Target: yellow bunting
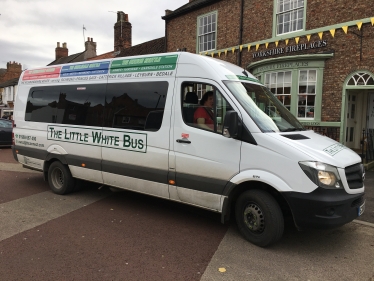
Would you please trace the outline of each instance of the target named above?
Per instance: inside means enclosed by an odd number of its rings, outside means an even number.
[[[295,37],[295,41],[297,45],[298,44],[300,37]]]
[[[333,38],[335,34],[335,29],[331,29],[330,32],[332,36]]]
[[[307,39],[309,43],[311,36],[311,35],[307,35]]]
[[[345,33],[347,34],[348,28],[348,26],[343,26],[342,28]]]
[[[374,27],[374,16],[372,19],[371,17],[371,22]]]
[[[285,42],[287,46],[289,42],[289,39],[286,39]]]
[[[256,51],[257,51],[260,45],[261,44],[256,44]]]
[[[227,56],[227,50],[225,50],[225,56]]]
[[[269,42],[265,43],[266,50],[268,47],[269,43],[267,43]]]
[[[279,41],[275,41],[276,48],[278,45]]]
[[[214,57],[214,53],[211,53],[211,56]]]
[[[235,51],[235,48],[232,48],[232,53],[236,52]]]
[[[240,53],[242,51],[243,45],[240,45],[239,50],[240,48]]]
[[[207,53],[209,52],[205,52],[205,55],[209,54]]]
[[[323,35],[323,32],[319,32],[318,34],[320,39],[322,39]]]
[[[218,56],[220,57],[221,53],[222,52],[218,52]]]
[[[362,26],[362,22],[357,22],[358,29],[360,30]]]
[[[249,45],[247,47],[249,53],[251,46],[252,45]]]

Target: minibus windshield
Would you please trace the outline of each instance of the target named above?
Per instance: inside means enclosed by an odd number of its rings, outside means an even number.
[[[300,131],[305,130],[299,122],[289,111],[266,87],[261,85],[237,81],[223,81],[228,88],[261,130],[263,132],[283,132]]]

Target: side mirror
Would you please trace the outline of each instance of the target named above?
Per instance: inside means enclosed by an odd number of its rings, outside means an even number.
[[[239,130],[238,119],[239,121],[238,113],[232,110],[228,111],[227,111],[224,119],[223,136],[230,138],[237,138],[238,136],[238,128]]]

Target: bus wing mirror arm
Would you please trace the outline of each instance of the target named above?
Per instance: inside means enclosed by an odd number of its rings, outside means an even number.
[[[232,110],[228,111],[227,110],[224,120],[223,136],[230,138],[236,138],[238,137],[239,125],[239,120],[238,113]]]

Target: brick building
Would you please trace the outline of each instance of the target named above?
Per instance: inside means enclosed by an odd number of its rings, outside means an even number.
[[[14,97],[18,82],[18,80],[22,72],[22,67],[20,63],[14,62],[7,62],[7,69],[0,69],[0,118],[4,115],[9,115],[13,113],[13,107]]]
[[[248,69],[264,83],[292,113],[306,126],[336,139],[349,147],[359,150],[364,146],[374,147],[370,144],[372,137],[365,135],[374,128],[374,73],[374,9],[371,1],[337,0],[333,1],[311,0],[190,0],[187,4],[174,11],[167,10],[164,18],[166,29],[166,47],[169,52],[184,48],[188,51],[218,58],[234,63]]]

